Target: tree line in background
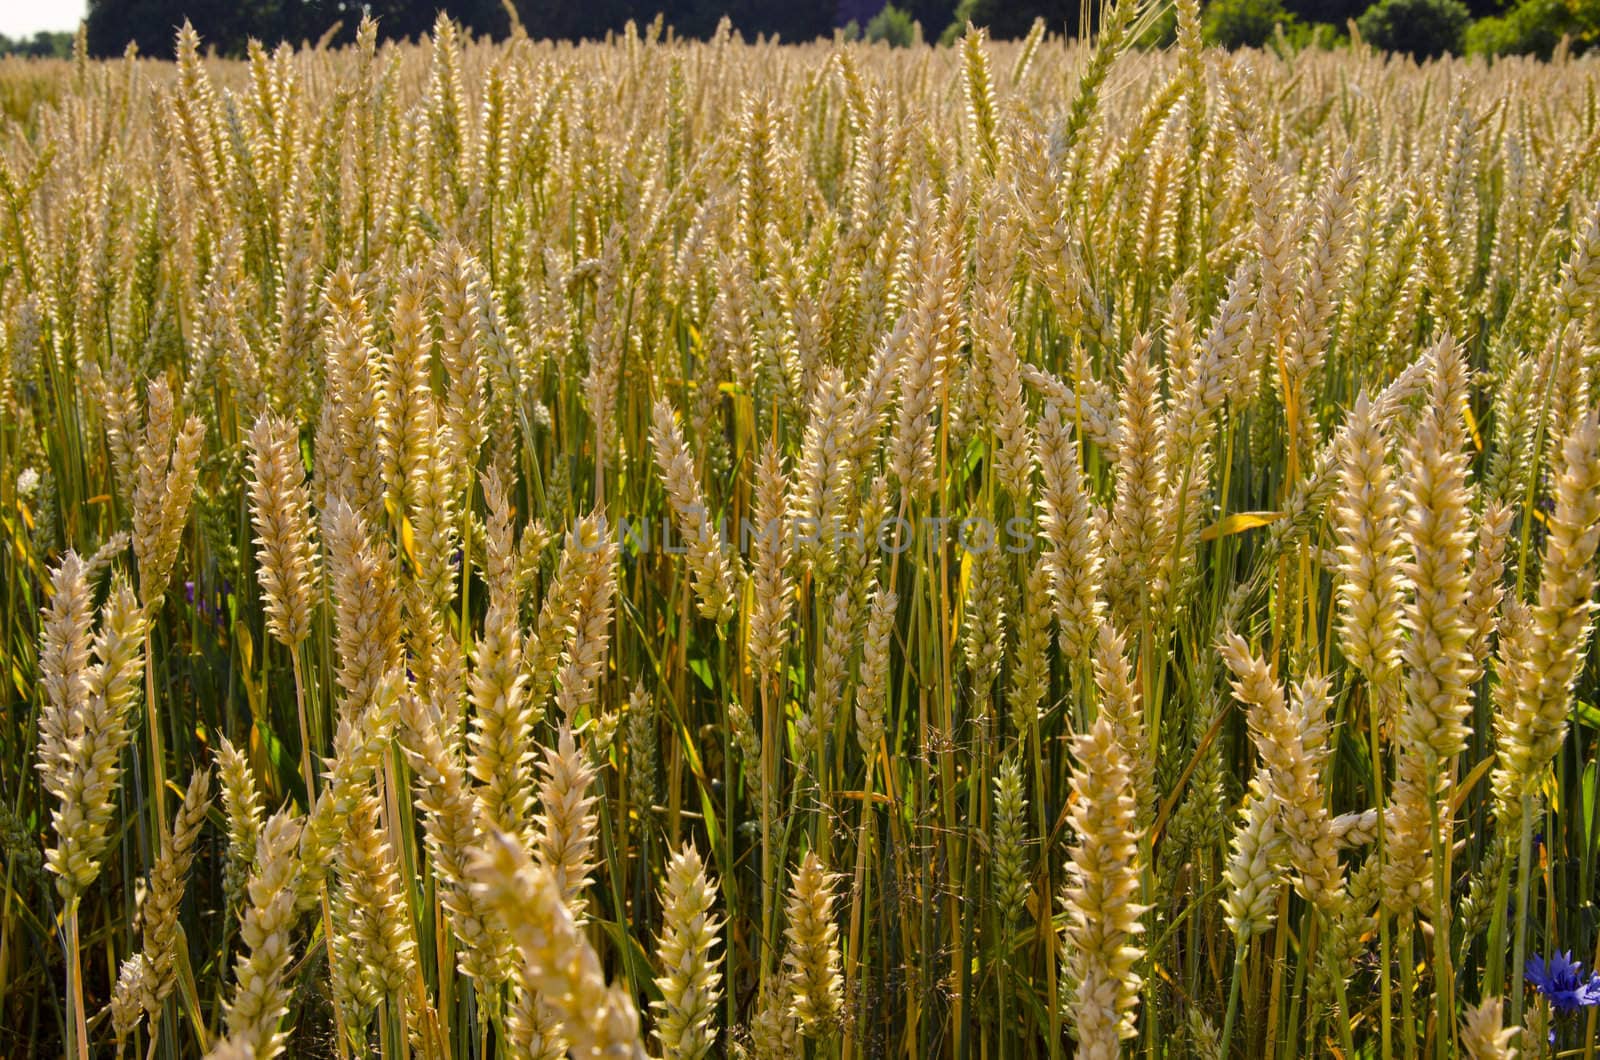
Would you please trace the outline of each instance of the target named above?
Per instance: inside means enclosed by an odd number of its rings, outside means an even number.
[[[119,56],[131,41],[144,56],[169,56],[175,27],[188,18],[208,45],[223,55],[242,55],[249,38],[266,43],[316,41],[345,42],[365,10],[377,17],[386,39],[414,39],[427,33],[441,7],[472,33],[502,38],[512,31],[512,11],[531,37],[558,39],[599,38],[633,20],[644,25],[659,13],[678,36],[706,38],[725,15],[741,32],[798,41],[831,35],[835,30],[893,44],[911,44],[938,27],[947,43],[970,21],[999,38],[1022,37],[1038,17],[1052,30],[1076,35],[1083,30],[1079,0],[904,0],[886,5],[880,0],[801,0],[783,5],[761,0],[444,0],[433,3],[381,0],[364,4],[348,0],[90,0],[87,30],[89,54],[99,57]],[[1600,40],[1600,0],[1376,0],[1212,0],[1204,5],[1207,42],[1221,46],[1337,46],[1348,41],[1350,24],[1366,43],[1423,59],[1447,53],[1551,55],[1564,39],[1574,51],[1584,51]],[[72,34],[43,32],[13,40],[0,33],[0,55],[63,57],[71,53]],[[1170,8],[1149,27],[1142,44],[1161,47],[1171,42],[1176,18]]]
[[[65,58],[70,56],[72,47],[72,34],[67,32],[55,32],[41,31],[29,37],[25,36],[13,38],[0,33],[0,55],[14,55],[38,58]]]

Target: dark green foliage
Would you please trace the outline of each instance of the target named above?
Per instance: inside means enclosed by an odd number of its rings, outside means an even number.
[[[1285,38],[1291,48],[1298,50],[1315,47],[1325,50],[1332,50],[1350,44],[1344,25],[1338,26],[1327,23],[1305,23],[1294,19],[1284,27]]]
[[[1043,18],[1048,32],[1076,35],[1081,31],[1079,0],[1025,0],[1019,3],[1012,0],[960,0],[942,38],[944,44],[959,39],[968,23],[987,29],[991,37],[997,39],[1025,38],[1036,18]]]
[[[801,0],[786,4],[749,0],[512,0],[525,29],[534,38],[599,39],[633,21],[643,27],[660,14],[679,37],[706,38],[725,16],[746,39],[762,35],[796,43],[828,36],[836,26],[852,25],[867,38],[910,44],[913,22],[932,32],[943,26],[942,42],[958,40],[970,21],[1000,40],[1024,37],[1038,17],[1051,33],[1083,34],[1081,0],[908,0],[885,6],[878,0]],[[176,28],[187,18],[194,24],[204,47],[224,56],[242,56],[251,37],[268,45],[314,41],[337,26],[332,43],[349,43],[364,10],[377,17],[382,38],[414,40],[426,34],[442,8],[471,35],[503,38],[511,28],[502,0],[372,0],[364,5],[354,0],[89,0],[87,39],[91,56],[119,56],[131,40],[144,56],[171,57]],[[1375,46],[1424,58],[1450,52],[1550,55],[1564,35],[1579,52],[1600,38],[1600,0],[1522,0],[1505,10],[1494,0],[1380,0],[1359,17],[1362,37]],[[1268,46],[1281,28],[1292,46],[1333,39],[1319,24],[1340,35],[1365,0],[1208,0],[1203,13],[1206,41],[1224,47]],[[69,55],[71,34],[38,34],[28,40],[0,40],[0,55]],[[1151,22],[1137,43],[1144,48],[1172,44],[1171,7]]]
[[[241,54],[249,36],[274,44],[281,40],[293,40],[302,23],[302,10],[286,11],[275,3],[249,0],[234,4],[211,0],[90,0],[87,13],[87,46],[92,57],[113,57],[121,54],[130,43],[136,47],[140,55],[163,58],[173,57],[175,32],[187,18],[200,35],[203,47],[213,47],[221,54]]]
[[[1164,48],[1175,45],[1177,25],[1176,8],[1169,6],[1163,10],[1159,16],[1152,20],[1148,28],[1134,40],[1134,46],[1141,49]]]
[[[470,34],[503,37],[509,33],[510,24],[503,5],[497,0],[440,0],[434,3],[416,3],[405,0],[371,0],[366,6],[378,21],[381,35],[387,38],[417,39],[431,33],[438,11],[446,11]],[[353,40],[355,29],[361,18],[361,4],[339,0],[310,0],[304,4],[308,24],[304,33],[313,40],[336,21],[342,22],[339,42]],[[278,0],[291,5],[295,0]]]
[[[1389,51],[1406,54],[1420,60],[1460,52],[1471,15],[1460,0],[1381,0],[1366,11],[1357,22],[1361,36],[1369,44]]]
[[[924,27],[925,34],[938,32],[940,28],[950,25],[954,19],[957,0],[902,0],[895,5],[905,11]],[[966,23],[961,23],[963,30]]]
[[[1281,0],[1216,0],[1205,8],[1202,17],[1203,32],[1206,42],[1226,48],[1261,47],[1274,38],[1277,26],[1292,24],[1293,16],[1286,12]]]
[[[761,34],[795,44],[830,35],[835,24],[836,0],[799,0],[795,3],[775,4],[762,0],[596,0],[553,2],[547,0],[515,0],[519,15],[527,33],[536,38],[577,39],[602,39],[607,33],[619,31],[630,19],[643,28],[659,14],[679,37],[703,39],[711,35],[724,16],[738,33],[750,40]]]
[[[224,55],[243,56],[248,39],[255,38],[268,45],[316,38],[335,21],[343,20],[352,32],[361,10],[329,0],[217,0],[90,0],[87,15],[87,46],[92,57],[119,56],[131,41],[144,56],[171,58],[176,31],[186,19],[192,23],[204,46]]]
[[[1327,23],[1343,32],[1347,22],[1360,16],[1372,0],[1285,0],[1284,9],[1302,23]]]
[[[71,55],[73,34],[69,32],[57,32],[39,31],[31,37],[19,37],[14,40],[0,33],[0,56],[11,55],[40,58],[66,58]]]
[[[205,46],[224,56],[243,56],[247,41],[254,37],[270,47],[281,41],[315,41],[337,24],[336,44],[350,41],[365,9],[378,19],[381,38],[413,40],[429,32],[440,9],[450,14],[469,34],[504,38],[511,29],[502,0],[440,0],[424,3],[413,0],[372,0],[364,5],[348,0],[89,0],[88,43],[91,56],[120,56],[129,40],[146,56],[171,57],[176,28],[189,18]],[[633,19],[641,28],[660,14],[681,37],[709,37],[724,16],[747,38],[762,34],[796,43],[830,35],[835,23],[837,0],[808,0],[780,5],[764,0],[542,0],[514,0],[523,26],[534,38],[599,39]],[[902,7],[910,18],[941,26],[950,18],[951,0],[924,0]]]
[[[1494,55],[1525,54],[1548,58],[1564,36],[1570,38],[1575,51],[1588,50],[1600,36],[1600,6],[1592,2],[1572,4],[1559,0],[1523,0],[1502,15],[1481,19],[1469,28],[1465,37],[1465,48],[1472,53]]]
[[[905,11],[891,4],[887,4],[866,26],[865,37],[869,42],[883,42],[895,47],[906,47],[913,43],[917,35],[917,27],[910,15]]]

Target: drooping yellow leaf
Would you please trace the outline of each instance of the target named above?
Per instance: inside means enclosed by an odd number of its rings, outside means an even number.
[[[206,1028],[205,1015],[201,1007],[198,988],[189,956],[189,950],[184,929],[181,923],[177,925],[179,943],[175,948],[175,975],[180,1005],[187,1019],[179,1022],[186,1022],[193,1032],[198,1050],[203,1054],[209,1049],[211,1043]]]
[[[1462,805],[1474,786],[1479,782],[1493,764],[1496,756],[1490,755],[1481,760],[1457,785],[1451,799],[1450,810],[1452,817],[1458,813]]]
[[[409,562],[414,569],[417,565],[414,534],[409,518],[402,518],[400,522],[400,540],[401,546]]]
[[[1283,517],[1284,513],[1277,511],[1262,511],[1258,512],[1240,512],[1232,514],[1202,530],[1200,537],[1202,541],[1211,541],[1259,527],[1267,525]]]
[[[1463,411],[1466,426],[1471,437],[1476,451],[1481,453],[1484,447],[1477,421],[1469,405],[1464,405]]]

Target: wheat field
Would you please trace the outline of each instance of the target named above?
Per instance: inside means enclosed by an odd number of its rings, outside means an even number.
[[[1596,669],[1590,640],[1600,527],[1600,65],[1585,59],[1407,62],[1364,49],[1221,53],[1201,48],[1196,0],[1178,0],[1176,47],[1135,48],[1154,11],[1123,2],[1092,41],[962,39],[954,48],[679,40],[657,25],[585,45],[467,40],[444,16],[421,43],[288,48],[223,61],[182,28],[176,60],[0,64],[0,1055],[92,1057],[1162,1057],[1595,1057],[1600,994]]]

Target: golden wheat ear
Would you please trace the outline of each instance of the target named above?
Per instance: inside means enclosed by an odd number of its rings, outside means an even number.
[[[834,918],[833,877],[825,870],[815,851],[807,851],[793,875],[786,910],[786,950],[784,958],[790,1011],[807,1037],[826,1038],[836,1033],[843,1009],[843,989],[838,928]]]
[[[721,958],[714,954],[724,922],[712,911],[717,899],[717,890],[693,844],[686,844],[670,856],[661,888],[663,927],[657,946],[656,959],[661,972],[655,980],[663,999],[653,1004],[658,1012],[655,1030],[664,1056],[698,1060],[714,1050],[718,1037],[714,1024],[722,996]]]
[[[287,1013],[294,986],[287,977],[293,957],[292,936],[298,921],[297,892],[300,863],[298,856],[303,820],[281,812],[270,817],[262,827],[253,868],[247,888],[249,906],[241,922],[240,935],[246,949],[234,963],[234,989],[225,1006],[227,1034],[208,1055],[214,1060],[245,1056],[272,1058],[282,1053],[285,1037],[280,1024]]]
[[[305,472],[300,456],[298,428],[288,421],[263,413],[251,430],[248,440],[252,465],[251,514],[256,535],[258,575],[266,605],[269,632],[292,651],[310,635],[312,612],[319,583],[318,553]]]
[[[549,1004],[557,1018],[560,1034],[579,1055],[613,1055],[643,1059],[645,1055],[641,1039],[638,1013],[629,994],[619,986],[607,984],[597,953],[581,931],[562,897],[561,885],[549,869],[535,863],[518,839],[490,829],[472,864],[473,887],[501,921],[517,949],[522,988]]]
[[[1069,982],[1076,985],[1068,1003],[1080,1050],[1084,1056],[1116,1057],[1122,1040],[1136,1036],[1135,1015],[1142,981],[1136,970],[1142,951],[1136,942],[1145,930],[1140,920],[1145,908],[1138,903],[1140,870],[1136,821],[1137,808],[1130,763],[1122,748],[1112,718],[1103,712],[1088,733],[1077,738],[1071,786],[1077,798],[1070,812],[1079,838],[1070,851],[1064,902],[1068,918],[1064,956]]]

